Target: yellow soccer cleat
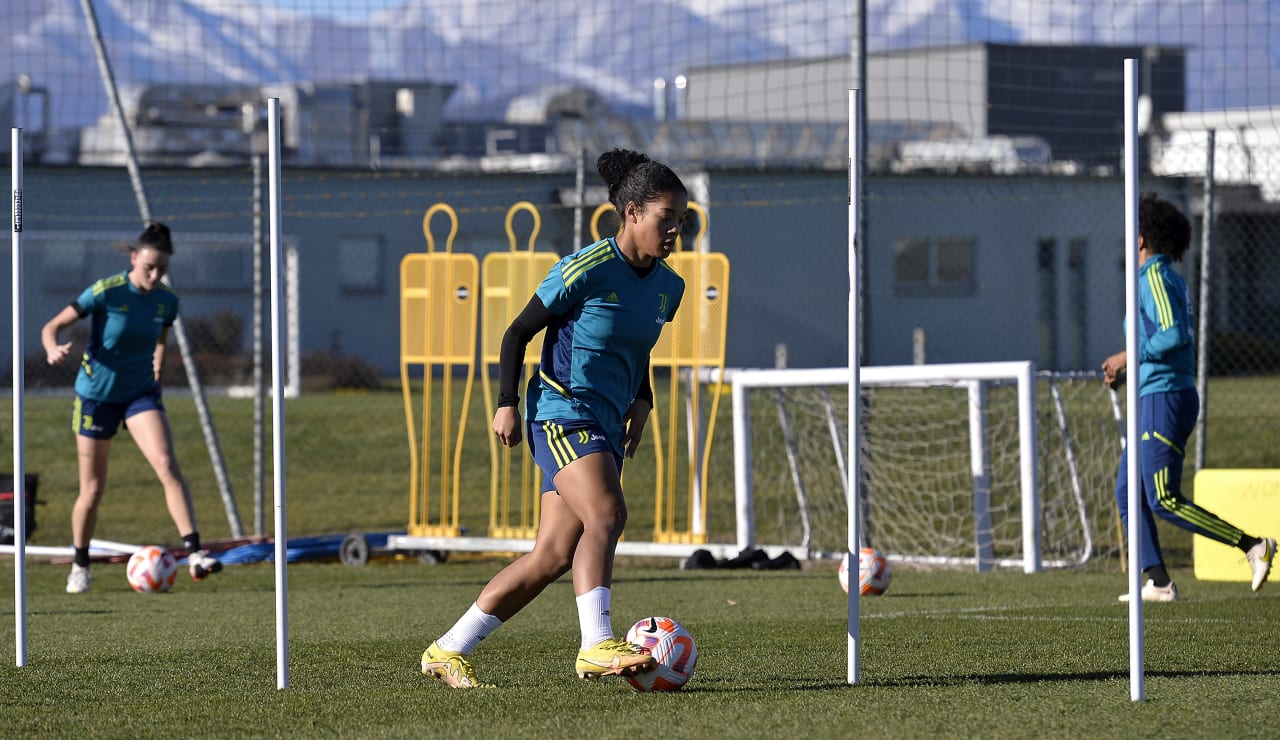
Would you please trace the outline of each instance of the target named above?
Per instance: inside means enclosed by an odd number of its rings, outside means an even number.
[[[421,672],[425,675],[443,682],[450,687],[459,689],[482,688],[496,688],[493,684],[481,683],[477,678],[473,667],[467,656],[459,652],[445,651],[434,642],[423,653],[421,661]]]
[[[656,661],[647,649],[619,639],[611,638],[598,643],[590,648],[579,651],[575,667],[579,677],[588,681],[593,681],[602,676],[627,676],[651,671],[656,665]]]

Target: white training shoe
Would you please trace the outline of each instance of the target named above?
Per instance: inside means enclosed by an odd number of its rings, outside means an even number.
[[[1175,602],[1181,600],[1178,590],[1172,580],[1166,587],[1157,587],[1152,580],[1148,579],[1142,587],[1141,596],[1143,602]],[[1119,595],[1119,601],[1127,603],[1130,599],[1130,594],[1126,593]]]
[[[190,574],[193,580],[201,580],[214,573],[218,572],[222,569],[222,565],[221,561],[209,555],[207,551],[202,550],[197,552],[189,554],[188,559]]]
[[[1272,538],[1263,538],[1245,554],[1252,571],[1252,591],[1259,591],[1268,578],[1276,551],[1277,541]]]
[[[88,566],[81,566],[73,564],[72,569],[67,579],[66,586],[66,592],[71,594],[84,593],[89,591],[91,586],[92,575]]]

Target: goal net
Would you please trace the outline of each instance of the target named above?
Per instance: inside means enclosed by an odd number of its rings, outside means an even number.
[[[1018,566],[1030,572],[1041,568],[1078,566],[1121,551],[1113,491],[1121,437],[1117,408],[1097,373],[1033,373],[1029,362],[862,368],[860,418],[860,539],[901,562],[977,567]],[[782,546],[815,558],[839,556],[847,544],[848,370],[840,369],[738,371],[734,373],[735,479],[740,541]]]

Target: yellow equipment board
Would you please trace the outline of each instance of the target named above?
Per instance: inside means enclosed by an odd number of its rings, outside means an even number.
[[[481,372],[488,419],[492,419],[496,411],[496,394],[492,376],[499,362],[502,339],[509,324],[524,307],[544,277],[559,259],[558,254],[534,251],[541,224],[540,214],[532,203],[522,201],[513,205],[506,215],[506,229],[511,249],[506,253],[490,253],[483,261],[481,301],[483,305],[481,331]],[[491,473],[489,536],[503,538],[532,538],[536,537],[541,495],[541,473],[523,447],[516,449],[514,456],[520,459],[518,476],[513,471],[513,450],[500,444],[495,435],[489,434]],[[513,226],[515,215],[526,211],[533,220],[526,251],[517,251],[517,239]],[[541,356],[542,338],[541,334],[526,347],[523,378],[527,380],[535,373]]]
[[[724,254],[694,251],[676,251],[665,260],[685,281],[685,294],[674,321],[665,328],[651,354],[651,381],[653,368],[668,368],[669,374],[665,410],[654,409],[653,427],[657,452],[657,481],[655,495],[655,541],[667,543],[706,543],[706,503],[708,467],[722,387],[726,344],[729,274],[729,261]],[[689,207],[700,215],[699,232],[694,240],[695,251],[707,228],[706,211],[694,202]],[[703,402],[704,371],[714,370],[708,410]],[[687,495],[684,505],[677,508],[678,490],[683,489]],[[663,398],[654,381],[655,400]],[[679,485],[681,462],[685,472],[683,483]]]
[[[606,214],[612,213],[612,222],[616,224],[615,233],[621,233],[621,224],[611,203],[607,202],[599,205],[594,211],[589,221],[589,229],[595,242],[601,241],[602,237],[600,229],[600,224],[602,217]]]
[[[1194,496],[1196,503],[1229,522],[1257,536],[1276,536],[1280,531],[1280,469],[1203,469],[1195,475]],[[1238,549],[1197,535],[1193,544],[1194,574],[1198,580],[1250,582],[1251,572]]]
[[[429,251],[405,255],[400,265],[401,317],[401,378],[410,448],[410,535],[456,537],[462,533],[459,522],[460,468],[462,445],[475,372],[479,276],[479,262],[473,254],[452,254],[452,241],[457,232],[457,214],[452,208],[443,203],[433,205],[424,216],[423,225]],[[442,211],[453,221],[444,252],[436,252],[430,228],[431,217]],[[415,401],[410,368],[422,367],[421,400]],[[440,410],[434,410],[435,383],[441,384]],[[432,466],[432,443],[438,442],[440,464]],[[460,404],[454,399],[458,385],[463,386]],[[415,411],[421,409],[421,429],[415,423]],[[433,480],[437,481],[435,500],[433,505]]]

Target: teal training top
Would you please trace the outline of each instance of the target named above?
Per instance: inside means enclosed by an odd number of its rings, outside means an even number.
[[[1140,360],[1139,381],[1139,395],[1195,388],[1195,360],[1194,321],[1188,289],[1182,277],[1172,269],[1169,258],[1161,253],[1149,258],[1140,270],[1138,292],[1141,320],[1138,339]]]
[[[547,274],[535,294],[554,316],[546,330],[538,378],[530,378],[526,402],[526,417],[531,420],[591,421],[604,430],[616,451],[621,455],[625,414],[639,389],[651,352],[665,324],[673,319],[684,292],[684,280],[660,259],[643,277],[626,261],[613,238],[606,238],[562,259]]]
[[[75,384],[75,392],[83,397],[102,402],[128,402],[157,388],[153,366],[155,349],[163,328],[173,325],[178,315],[178,297],[169,286],[161,283],[150,294],[142,294],[129,280],[126,271],[97,281],[89,287],[72,303],[81,317],[90,317],[90,333]]]

